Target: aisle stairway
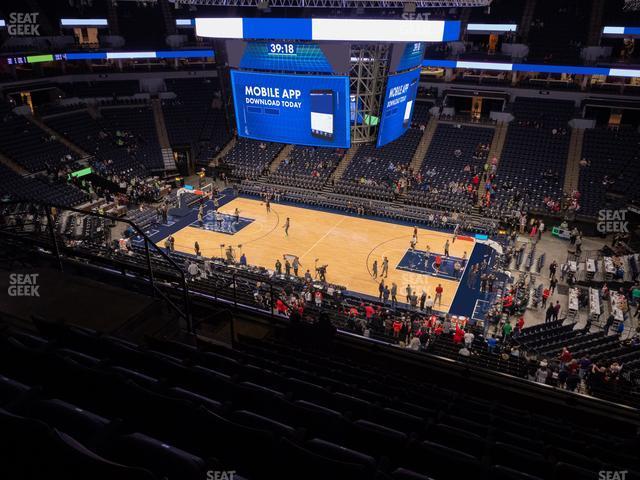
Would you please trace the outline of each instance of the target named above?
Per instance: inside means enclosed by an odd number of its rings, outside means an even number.
[[[7,157],[0,153],[0,164],[2,164],[11,170],[18,174],[23,176],[29,174],[29,172],[21,166],[11,159]]]
[[[269,167],[269,172],[274,173],[285,158],[289,157],[295,145],[287,144],[280,152],[276,158],[273,161]]]
[[[173,150],[170,148],[161,148],[163,163],[165,171],[176,171],[177,167],[175,163],[175,159],[173,155]]]
[[[167,171],[177,171],[177,169],[167,131],[163,112],[160,99],[155,98],[151,100],[151,105],[154,117],[154,121],[157,135],[162,154],[164,169]]]
[[[533,19],[537,3],[536,0],[527,0],[524,9],[523,15],[521,19],[520,24],[518,27],[518,33],[524,42],[527,39]]]
[[[500,159],[504,146],[508,128],[508,123],[504,122],[499,122],[496,127],[495,131],[487,159],[497,158],[499,166]],[[480,205],[485,195],[486,191],[484,182],[480,182],[478,189],[478,206]]]
[[[351,161],[360,148],[360,144],[354,144],[347,150],[343,158],[337,167],[329,178],[328,184],[336,183],[339,179],[340,180],[346,169],[349,165]],[[328,185],[324,185],[326,189]]]
[[[579,184],[580,166],[580,161],[582,157],[582,152],[584,136],[584,129],[577,129],[575,128],[571,130],[570,146],[567,159],[565,177],[563,191],[568,194],[578,189]]]
[[[217,166],[222,159],[233,149],[237,142],[237,139],[234,135],[229,141],[214,157],[210,162],[208,166]]]
[[[436,130],[438,122],[435,118],[431,118],[427,125],[413,156],[410,166],[414,172],[419,172],[425,159]]]
[[[599,46],[602,33],[603,21],[603,16],[605,4],[605,0],[593,0],[591,12],[587,42],[587,46]]]
[[[80,158],[88,158],[92,156],[88,153],[75,144],[71,142],[62,135],[51,128],[38,118],[31,115],[25,115],[24,118],[44,131],[49,135],[55,137],[58,142],[66,146],[70,150],[77,154]]]
[[[505,142],[506,137],[508,129],[508,123],[503,122],[499,122],[496,127],[493,140],[489,152],[489,159],[496,157],[499,163]]]

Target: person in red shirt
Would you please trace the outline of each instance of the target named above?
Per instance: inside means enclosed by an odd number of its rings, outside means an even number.
[[[510,314],[512,313],[513,307],[513,297],[510,295],[506,295],[503,300],[503,308]]]
[[[439,273],[441,266],[442,261],[442,257],[440,255],[436,255],[434,265],[437,273]]]
[[[572,355],[570,351],[569,351],[567,347],[563,347],[563,349],[559,357],[561,364],[565,364],[569,363],[572,359]]]
[[[543,291],[542,298],[542,308],[544,308],[550,295],[550,291],[549,288],[545,288]]]
[[[441,305],[442,301],[442,298],[443,288],[440,283],[438,285],[435,290],[436,294],[435,293],[434,303],[438,301],[438,305]]]
[[[524,321],[524,316],[521,316],[518,320],[516,324],[516,331],[519,335],[521,333],[523,326],[524,328],[525,319]]]
[[[276,302],[276,309],[279,314],[286,315],[288,308],[280,298],[278,298]]]
[[[398,319],[396,319],[393,323],[393,334],[394,338],[398,338],[403,325],[401,321]]]
[[[367,320],[371,319],[374,314],[374,309],[371,305],[367,305],[365,308],[365,317]]]
[[[457,324],[456,327],[454,335],[453,340],[455,344],[459,344],[463,342],[464,338],[464,330],[462,330]]]

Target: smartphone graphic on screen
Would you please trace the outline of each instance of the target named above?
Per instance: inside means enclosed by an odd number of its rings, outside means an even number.
[[[403,120],[403,128],[407,128],[410,122],[413,104],[414,100],[408,100],[405,106],[405,110]],[[409,95],[413,95],[413,90],[417,81],[418,80],[413,80],[410,85],[409,91]]]
[[[410,121],[413,102],[413,100],[407,101],[405,109],[403,120],[403,127],[408,127]]]
[[[311,124],[311,132],[312,136],[328,140],[333,140],[334,136],[334,92],[331,90],[310,90],[311,108],[310,107]]]

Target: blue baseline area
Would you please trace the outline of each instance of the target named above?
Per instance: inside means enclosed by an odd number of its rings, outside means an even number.
[[[197,221],[198,206],[194,206],[186,216],[176,217],[169,215],[167,224],[158,223],[154,223],[147,227],[145,232],[152,242],[157,242],[179,231]],[[231,188],[223,190],[218,197],[218,203],[220,207],[224,206],[235,198]],[[209,209],[213,209],[213,202],[209,201],[205,203],[205,210]],[[142,238],[134,237],[132,242],[137,243],[142,242]]]
[[[197,228],[209,231],[233,235],[237,233],[254,221],[254,219],[243,217],[239,217],[237,222],[235,216],[226,214],[220,214],[221,222],[217,221],[211,202],[207,202],[207,207],[211,207],[211,211],[205,209],[206,213],[203,217],[202,223],[197,220],[188,225],[191,227]]]
[[[460,280],[455,276],[454,263],[458,260],[461,264],[463,270],[466,265],[466,260],[456,257],[445,257],[441,255],[442,262],[439,272],[435,267],[435,259],[436,255],[432,252],[427,260],[425,251],[419,250],[414,250],[408,249],[396,267],[397,269],[451,280]]]
[[[506,275],[495,272],[492,268],[495,261],[495,250],[486,244],[476,242],[475,247],[469,259],[468,265],[459,283],[458,289],[450,307],[450,314],[470,316],[476,314],[476,320],[483,320],[486,312],[490,306],[495,301],[496,293],[480,292],[480,280],[481,274],[471,275],[472,266],[476,264],[481,264],[483,260],[487,260],[488,264],[486,272],[490,272],[496,274],[496,282],[503,282],[507,279]]]

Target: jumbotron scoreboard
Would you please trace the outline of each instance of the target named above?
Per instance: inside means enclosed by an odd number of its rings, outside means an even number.
[[[359,126],[366,125],[374,132],[376,144],[382,146],[400,137],[410,126],[414,112],[422,62],[427,42],[457,41],[460,33],[460,23],[456,21],[434,21],[339,19],[196,18],[195,27],[197,36],[224,39],[229,70],[237,132],[239,136],[258,140],[324,147],[349,148],[354,140],[352,133]],[[353,53],[365,51],[372,54]]]

